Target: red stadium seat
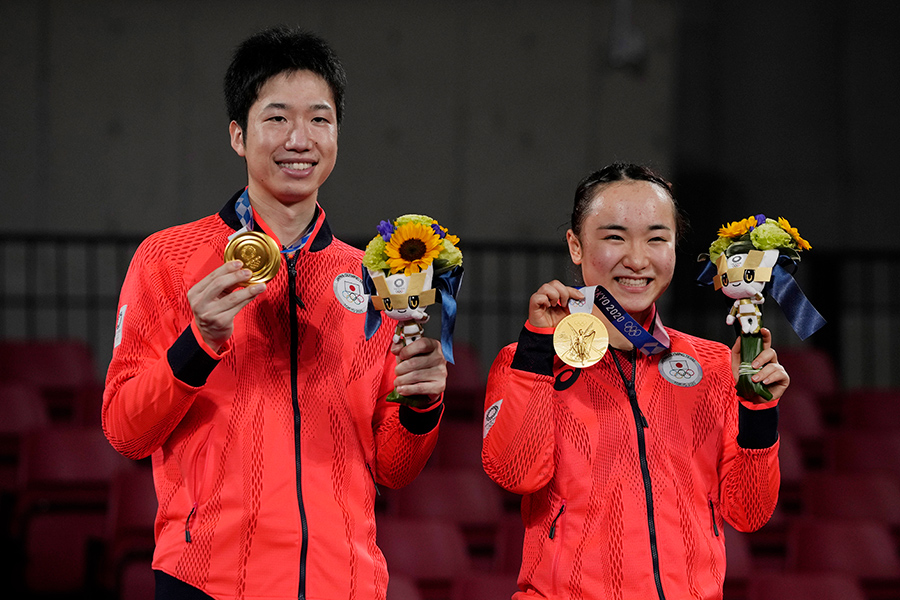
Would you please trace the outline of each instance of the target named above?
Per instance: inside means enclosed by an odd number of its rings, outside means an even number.
[[[524,525],[520,516],[513,514],[505,514],[499,521],[494,545],[495,549],[493,567],[492,571],[496,573],[516,575],[519,571],[522,563],[524,536]]]
[[[811,394],[821,408],[822,419],[827,424],[833,424],[840,419],[840,412],[835,400],[840,390],[840,382],[834,361],[830,355],[823,350],[814,347],[796,346],[796,347],[778,347],[778,360],[785,367],[791,378],[791,387],[785,400],[789,401],[791,396],[799,391],[805,393]]]
[[[813,392],[800,386],[794,388],[793,374],[791,372],[792,384],[782,401],[779,402],[779,432],[789,433],[801,440],[819,440],[825,435],[825,428],[823,420],[821,407]]]
[[[485,371],[482,366],[480,358],[475,348],[461,341],[456,341],[453,346],[455,364],[447,364],[447,382],[444,396],[445,404],[445,418],[478,422],[482,420],[486,383]]]
[[[512,574],[474,573],[462,574],[455,579],[451,591],[450,600],[509,600],[518,590],[516,576]]]
[[[407,577],[400,575],[391,574],[389,580],[387,592],[386,596],[386,600],[422,600],[422,596],[414,581]]]
[[[825,447],[826,465],[831,469],[849,472],[887,473],[900,478],[900,432],[886,431],[870,431],[847,429],[834,431],[826,440]]]
[[[112,450],[100,429],[75,427],[50,427],[27,434],[23,439],[20,464],[19,491],[15,535],[25,549],[25,581],[29,590],[37,592],[72,592],[100,582],[101,541],[104,535],[110,484],[117,470],[135,468],[132,462]]]
[[[0,381],[0,490],[10,491],[16,488],[21,438],[28,432],[45,427],[50,423],[44,402],[39,390],[36,386],[21,381]]]
[[[467,553],[465,540],[459,528],[451,523],[432,519],[416,519],[379,516],[377,520],[377,541],[387,561],[388,569],[392,575],[401,575],[414,581],[424,599],[447,598],[454,579],[461,573],[471,572],[471,562]]]
[[[118,600],[154,600],[155,596],[155,580],[151,565],[151,559],[130,561],[125,565],[120,576],[120,582],[118,588]]]
[[[22,381],[37,386],[45,400],[51,419],[55,421],[76,422],[80,416],[78,403],[80,391],[85,388],[96,388],[98,381],[92,350],[85,342],[77,340],[32,340],[14,341],[0,341],[0,363],[4,366],[6,379]]]
[[[747,600],[866,600],[866,596],[854,577],[835,573],[758,573],[749,584],[747,594]]]
[[[900,526],[900,479],[888,474],[876,473],[853,473],[824,471],[808,473],[802,484],[802,502],[804,514],[820,518],[853,519],[870,519],[894,527]]]
[[[438,519],[458,526],[463,533],[472,556],[490,556],[493,552],[493,542],[498,521],[503,513],[502,490],[480,469],[448,469],[426,468],[412,483],[400,489],[389,491],[388,510],[390,515],[417,518]]]
[[[826,572],[844,574],[858,579],[869,597],[886,598],[900,598],[900,557],[887,525],[872,521],[844,520],[821,520],[809,517],[796,520],[791,523],[789,531],[787,567],[789,571],[816,573]]]
[[[838,397],[841,410],[843,426],[855,429],[875,431],[900,431],[900,389],[856,389],[843,392]]]
[[[135,566],[146,569],[152,582],[152,574],[150,564],[155,544],[154,535],[154,526],[158,506],[151,470],[142,468],[120,470],[112,477],[106,523],[105,548],[105,562],[106,566],[105,581],[106,588],[122,591],[126,585],[134,585],[136,581],[141,581],[141,576],[132,571]]]
[[[482,471],[481,453],[483,436],[483,426],[480,422],[468,421],[442,420],[438,440],[428,464],[428,469],[436,468],[445,469],[469,469],[473,471]]]

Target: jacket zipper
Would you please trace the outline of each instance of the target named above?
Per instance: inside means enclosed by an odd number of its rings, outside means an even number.
[[[557,523],[563,514],[566,507],[566,503],[564,499],[558,512],[551,523],[550,530],[549,528],[548,538],[552,540],[555,536],[557,525]]]
[[[712,524],[713,531],[716,537],[719,537],[719,531],[717,526],[714,505],[711,495],[708,497],[708,501],[710,512]]]
[[[640,408],[637,401],[635,384],[636,376],[636,350],[632,351],[629,358],[632,368],[632,376],[630,380],[626,377],[621,367],[615,350],[612,351],[613,358],[620,375],[626,387],[635,421],[639,453],[639,459],[645,493],[651,554],[653,566],[654,579],[660,600],[666,600],[662,587],[658,548],[653,505],[652,483],[650,476],[647,456],[645,434],[644,429],[649,428],[648,422]]]
[[[194,502],[185,522],[185,535],[186,543],[192,543],[192,539],[190,531],[190,523],[191,519],[194,515],[198,508],[198,503]]]
[[[378,485],[374,474],[368,462],[366,462],[365,465],[373,482],[373,483],[377,498],[381,496],[380,489]]]
[[[551,586],[554,596],[558,596],[559,565],[563,548],[564,520],[564,515],[566,508],[566,500],[562,499],[560,507],[551,524],[548,534],[548,539],[555,540],[557,532],[559,533],[559,539],[557,542],[557,547],[555,551],[552,565],[551,582]]]
[[[287,258],[288,274],[290,329],[291,395],[294,418],[295,461],[297,494],[301,525],[301,547],[299,567],[299,577],[298,600],[306,600],[306,575],[308,544],[308,526],[303,499],[301,480],[301,418],[298,395],[298,382],[299,328],[297,310],[305,307],[296,288],[297,271],[296,266],[298,251],[291,256]]]

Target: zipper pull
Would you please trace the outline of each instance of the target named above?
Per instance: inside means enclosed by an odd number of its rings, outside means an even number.
[[[643,428],[645,429],[649,428],[649,423],[640,407],[639,406],[637,407],[641,422]]]
[[[185,535],[187,543],[191,543],[192,539],[191,534],[189,528],[189,524],[192,517],[195,513],[198,508],[198,503],[195,501],[190,512],[186,519],[185,526]]]
[[[563,502],[557,514],[553,520],[551,524],[548,536],[550,540],[554,539],[556,531],[557,523],[560,518],[564,512],[566,507],[565,501]]]
[[[371,468],[368,463],[365,463],[368,471],[373,482],[374,487],[376,492],[376,496],[380,498],[381,494],[380,489],[375,479],[374,473],[373,473]]]
[[[715,536],[718,537],[719,533],[718,528],[716,522],[714,506],[711,496],[708,496],[708,500],[710,511],[713,529]]]

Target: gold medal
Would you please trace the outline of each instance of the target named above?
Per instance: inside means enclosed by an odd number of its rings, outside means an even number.
[[[246,231],[233,237],[228,244],[224,253],[224,261],[240,260],[244,267],[251,271],[251,278],[242,284],[246,286],[257,283],[263,283],[272,279],[278,271],[281,261],[281,257],[278,247],[273,239],[264,233],[253,231]]]
[[[608,347],[608,333],[604,324],[599,318],[588,312],[571,313],[558,324],[554,332],[553,342],[556,353],[562,361],[573,367],[580,368],[590,367],[601,360]]]

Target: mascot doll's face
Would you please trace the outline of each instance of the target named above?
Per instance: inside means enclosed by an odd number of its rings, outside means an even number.
[[[435,302],[435,291],[432,287],[433,265],[425,271],[408,276],[400,273],[385,277],[381,272],[369,272],[378,293],[373,299],[376,308],[384,311],[386,315],[399,321],[412,320],[421,320],[426,318],[426,307]]]
[[[719,258],[717,262],[718,275],[714,280],[715,289],[721,289],[724,294],[733,299],[739,299],[750,298],[762,292],[766,283],[771,279],[772,269],[777,261],[779,253],[777,250],[752,250],[747,253],[737,254],[727,257],[723,254]]]

